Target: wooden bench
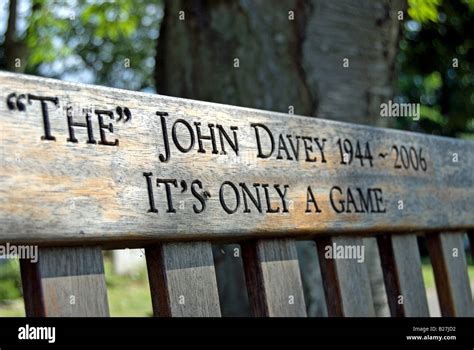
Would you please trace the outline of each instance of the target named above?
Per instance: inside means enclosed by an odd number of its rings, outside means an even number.
[[[329,316],[375,316],[367,268],[350,255],[363,247],[362,237],[377,236],[391,316],[429,316],[416,235],[426,235],[443,316],[474,316],[462,233],[469,231],[472,246],[474,235],[474,142],[357,125],[134,92],[0,72],[1,97],[0,244],[39,245],[39,262],[20,259],[26,316],[109,316],[102,250],[127,247],[145,247],[154,314],[161,316],[221,316],[211,242],[241,243],[248,295],[255,316],[307,316],[295,240],[314,240],[317,247]]]

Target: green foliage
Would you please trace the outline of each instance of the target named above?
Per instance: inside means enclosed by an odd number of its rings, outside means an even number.
[[[474,134],[474,25],[474,0],[461,1],[435,0],[426,1],[418,0],[409,0],[409,13],[412,19],[406,22],[400,44],[400,52],[397,60],[399,99],[404,102],[421,103],[420,113],[421,117],[419,124],[406,120],[398,120],[400,128],[431,133],[472,139]]]
[[[29,21],[29,25],[26,33],[25,40],[30,53],[27,64],[28,68],[34,67],[43,63],[47,63],[52,62],[59,57],[63,57],[71,52],[65,47],[58,47],[53,41],[55,37],[63,34],[68,29],[68,23],[66,19],[58,18],[47,11],[47,7],[42,6],[32,11]]]
[[[156,42],[159,32],[159,26],[162,15],[162,1],[151,3],[146,0],[118,0],[114,1],[100,0],[93,1],[81,0],[35,0],[28,21],[28,27],[24,35],[29,51],[26,73],[79,81],[135,90],[154,90],[153,73]]]
[[[438,18],[438,11],[437,7],[441,4],[441,0],[408,0],[408,6],[409,4],[408,13],[413,20],[417,21],[422,23],[428,21],[437,22]]]
[[[161,5],[149,5],[145,0],[121,0],[112,4],[102,4],[102,7],[92,9],[88,7],[82,11],[81,19],[82,23],[75,27],[70,37],[69,44],[80,57],[87,67],[92,69],[91,75],[95,77],[94,83],[135,90],[154,89],[153,75],[155,50],[159,29],[159,22],[161,18]]]
[[[7,300],[13,300],[21,297],[21,281],[18,261],[7,260],[0,263],[0,303],[1,303]]]

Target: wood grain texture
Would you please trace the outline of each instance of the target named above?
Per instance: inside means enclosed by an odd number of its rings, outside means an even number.
[[[146,255],[154,315],[162,317],[217,317],[221,316],[215,269],[213,260],[211,244],[207,242],[197,242],[195,243],[173,243],[158,245],[146,249]]]
[[[473,215],[467,208],[474,207],[474,142],[452,139],[310,118],[100,87],[66,83],[54,80],[1,72],[0,139],[0,242],[25,242],[65,244],[79,241],[87,243],[160,239],[168,241],[189,240],[228,240],[285,236],[308,237],[324,233],[353,234],[400,231],[474,228]],[[351,188],[358,204],[357,190],[380,189],[385,212],[356,212],[356,208],[337,214],[330,202],[329,190],[338,185],[344,194],[335,194],[335,203],[348,197],[346,188]],[[188,122],[194,135],[194,144],[189,153],[181,153],[172,142],[169,162],[162,162],[159,156],[164,154],[163,131],[158,111],[167,113],[168,136],[172,139],[172,125],[180,119],[175,131],[182,147],[187,148],[191,140],[183,121]],[[421,151],[428,170],[395,168],[396,155],[393,146]],[[255,127],[251,123],[263,123],[274,134],[274,152],[270,158],[258,158]],[[119,140],[118,146],[87,143],[88,133],[85,127],[73,126],[77,143],[69,142],[68,107],[75,123],[86,123],[84,109],[89,110],[92,132],[96,142],[100,141],[101,130],[109,141]],[[224,181],[232,181],[238,188],[240,205],[235,213],[227,214],[219,200],[219,191]],[[50,133],[56,141],[46,140],[41,103],[33,98],[11,98],[12,94],[58,97],[58,107],[48,101]],[[247,184],[251,192],[259,191],[263,209],[260,213],[247,197],[251,212],[244,212],[242,183]],[[209,122],[215,126],[217,154],[211,152],[211,141],[202,139],[204,153],[199,153],[195,122],[200,123],[202,135],[210,136]],[[342,164],[337,140],[351,139],[354,156],[351,165]],[[238,157],[224,138],[220,141],[217,123],[232,137],[231,125],[237,127]],[[176,179],[176,187],[170,186],[176,212],[169,212],[164,185],[156,186],[157,179]],[[194,211],[202,205],[191,192],[192,180],[201,180],[202,188],[194,188],[204,199],[207,208],[201,214]],[[366,142],[370,144],[373,166],[356,158],[358,140],[363,156]],[[97,110],[112,110],[114,120],[103,114],[103,125],[113,124],[113,133],[99,125]],[[152,196],[157,212],[149,211],[151,207],[144,173],[151,173]],[[307,213],[307,186],[312,188],[320,213],[311,205]],[[280,199],[274,184],[289,185],[285,201]],[[235,204],[232,189],[228,185],[223,193],[229,207]],[[260,128],[261,148],[270,148],[270,140]],[[132,119],[119,118],[117,107],[129,109]],[[304,136],[311,149],[309,159],[317,158],[315,162],[307,161]],[[323,154],[317,148],[316,139],[325,143]],[[268,184],[268,204],[262,184]],[[405,210],[398,210],[398,200],[403,200]],[[281,209],[276,213],[267,213],[268,207]],[[463,161],[452,162],[453,152]],[[280,134],[287,149],[280,147]],[[290,211],[282,213],[284,202]],[[224,143],[227,155],[220,148]],[[252,184],[261,184],[257,190]]]
[[[326,237],[324,238],[318,238],[316,242],[326,298],[326,303],[328,310],[328,316],[332,317],[336,316],[341,317],[374,317],[375,314],[367,267],[364,263],[360,263],[353,259],[334,259],[326,257],[327,247],[336,245],[343,246],[359,247],[363,246],[363,239],[355,237]]]
[[[33,263],[28,260],[20,260],[26,315],[32,317],[109,317],[109,313],[101,247],[78,248],[39,248],[39,258],[37,263]]]
[[[463,234],[459,233],[438,233],[436,234],[427,235],[428,246],[434,273],[437,290],[441,312],[443,316],[454,317],[470,317],[474,316],[474,309],[471,290],[467,270],[466,257],[464,251]]]
[[[405,235],[382,235],[377,238],[387,294],[391,315],[398,317],[429,317],[429,311],[427,301],[426,292],[423,279],[419,249],[416,235],[407,234]]]
[[[254,316],[261,317],[306,317],[306,310],[298,258],[295,243],[292,239],[284,239],[282,240],[259,240],[255,242],[247,242],[242,247],[245,274],[250,303]]]

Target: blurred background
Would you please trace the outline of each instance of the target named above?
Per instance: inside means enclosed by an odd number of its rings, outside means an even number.
[[[393,1],[345,0],[220,1],[216,0],[174,1],[121,0],[0,0],[0,69],[75,82],[94,84],[283,112],[414,131],[474,140],[474,0],[397,0]],[[111,316],[152,316],[152,311],[144,255],[140,249],[104,252]],[[214,252],[223,316],[249,316],[241,259],[232,254],[237,245],[215,245]],[[300,242],[298,248],[309,316],[326,316],[325,304],[315,247],[312,242]],[[18,261],[0,260],[0,316],[24,316]],[[367,238],[371,258],[367,261],[378,316],[388,315],[376,244]],[[391,99],[398,103],[420,103],[420,121],[409,118],[380,118],[380,105]],[[431,315],[440,315],[432,272],[424,241],[421,237],[419,242]],[[468,253],[470,281],[474,281],[474,267]]]

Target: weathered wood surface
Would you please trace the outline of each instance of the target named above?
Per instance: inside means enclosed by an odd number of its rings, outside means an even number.
[[[261,240],[246,243],[242,246],[243,252],[243,257],[249,301],[254,315],[258,317],[306,317],[306,310],[298,258],[295,243],[292,239],[276,239],[274,240]]]
[[[25,259],[20,259],[24,298],[25,302],[26,315],[34,317],[104,317],[109,316],[109,311],[103,264],[102,252],[100,247],[77,247],[73,248],[38,248],[38,261],[35,263]]]
[[[162,317],[221,317],[216,277],[211,245],[207,242],[197,242],[195,243],[171,243],[154,246],[146,249],[146,255],[154,315]]]
[[[385,235],[377,237],[380,255],[389,305],[392,316],[403,317],[429,317],[429,312],[425,287],[423,279],[420,254],[416,235],[408,234],[403,235]]]
[[[169,240],[207,240],[285,236],[300,237],[328,233],[360,233],[465,228],[473,228],[474,186],[474,143],[451,139],[309,118],[107,88],[74,84],[29,76],[0,72],[1,99],[0,108],[0,242],[94,242],[156,239]],[[258,157],[258,140],[264,157],[271,147],[270,139],[262,125],[269,129],[274,137],[274,152],[267,158]],[[209,139],[199,138],[198,128],[203,138],[214,133],[215,146]],[[163,139],[169,139],[169,158]],[[163,136],[162,123],[166,123],[167,137]],[[42,103],[38,97],[51,97]],[[309,185],[317,207],[308,192]],[[232,185],[238,194],[238,206]],[[238,143],[238,153],[231,147]],[[453,163],[454,152],[459,160]]]
[[[317,239],[316,243],[325,293],[328,312],[328,316],[333,317],[374,317],[375,313],[367,266],[365,262],[351,259],[347,256],[340,258],[329,257],[327,248],[336,246],[345,247],[363,247],[364,243],[362,239],[357,237],[326,237]]]
[[[474,317],[474,308],[472,292],[470,286],[462,233],[435,233],[427,236],[428,247],[433,268],[440,307],[442,316],[455,317]]]

